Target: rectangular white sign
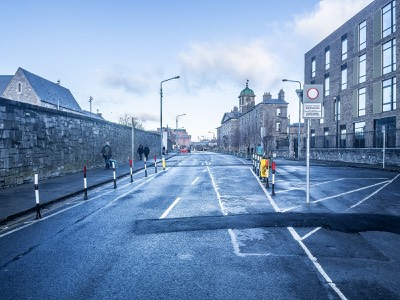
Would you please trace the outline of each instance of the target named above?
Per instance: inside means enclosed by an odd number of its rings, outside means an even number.
[[[303,118],[314,118],[318,119],[322,118],[322,103],[304,103],[303,106]]]

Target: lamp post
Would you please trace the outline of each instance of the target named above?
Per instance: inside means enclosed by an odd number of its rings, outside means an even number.
[[[176,126],[175,135],[176,143],[176,147],[179,145],[178,140],[178,135],[179,137],[178,132],[178,118],[182,116],[184,116],[187,114],[179,114],[181,115],[177,115],[176,118]]]
[[[160,84],[160,134],[161,138],[160,149],[160,154],[164,153],[163,152],[163,135],[162,118],[162,97],[163,99],[162,85],[164,82],[175,79],[179,79],[180,77],[181,76],[177,76],[161,81]]]
[[[179,114],[181,115],[177,115],[176,118],[176,131],[178,128],[178,118],[182,116],[185,116],[187,114]]]
[[[300,132],[301,114],[301,98],[299,95],[299,113],[298,130],[298,159],[300,159],[301,150],[300,137]],[[302,89],[302,85],[300,81],[287,79],[282,79],[283,82],[296,82],[298,83],[300,87],[300,92]],[[290,127],[290,124],[289,125]]]

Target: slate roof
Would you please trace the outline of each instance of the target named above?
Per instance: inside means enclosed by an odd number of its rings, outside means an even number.
[[[285,100],[279,99],[266,99],[265,101],[265,98],[262,102],[262,103],[269,104],[275,104],[288,105],[288,104]]]
[[[228,121],[229,120],[233,119],[237,119],[239,117],[239,113],[237,112],[226,112],[223,117],[221,123],[222,124]]]
[[[0,96],[1,96],[6,88],[13,77],[13,75],[0,75]]]
[[[59,105],[64,108],[79,112],[83,112],[81,108],[73,96],[69,89],[65,88],[58,84],[45,79],[39,76],[20,68],[23,73],[31,85],[36,94],[37,94],[41,101],[49,103],[55,105]]]

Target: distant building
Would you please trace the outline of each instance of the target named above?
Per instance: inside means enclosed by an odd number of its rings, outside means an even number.
[[[252,89],[248,88],[248,82],[247,80],[245,89],[242,90],[239,96],[239,110],[236,106],[230,113],[225,113],[221,122],[221,126],[217,128],[217,135],[219,148],[229,151],[254,152],[261,147],[266,155],[276,152],[280,149],[284,149],[289,152],[288,127],[287,109],[288,104],[285,100],[285,94],[283,90],[279,91],[278,98],[272,98],[271,93],[264,93],[262,102],[255,104],[255,95]]]
[[[31,104],[49,108],[71,112],[79,114],[84,114],[81,108],[69,90],[61,86],[59,82],[55,83],[27,71],[19,67],[14,76],[4,75],[0,77],[0,96],[7,99]]]

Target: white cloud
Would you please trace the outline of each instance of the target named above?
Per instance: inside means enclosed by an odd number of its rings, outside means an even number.
[[[301,36],[306,37],[309,41],[318,42],[323,39],[347,21],[357,13],[373,1],[374,0],[321,0],[314,10],[308,14],[294,17],[293,26],[295,33]]]

